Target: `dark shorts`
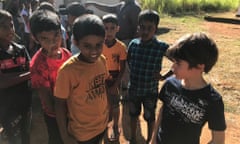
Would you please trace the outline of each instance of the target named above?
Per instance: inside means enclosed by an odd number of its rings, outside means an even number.
[[[89,140],[85,141],[79,141],[78,144],[99,144],[103,139],[104,135],[106,131],[105,129],[103,132]]]
[[[63,142],[61,138],[60,132],[58,126],[57,121],[55,117],[51,117],[45,114],[44,115],[44,119],[47,127],[48,135],[48,144],[63,144]]]
[[[141,111],[141,107],[143,104],[144,114],[144,118],[146,121],[150,121],[150,122],[155,120],[155,114],[157,99],[157,93],[155,94],[151,94],[144,96],[137,96],[129,94],[129,112],[131,117],[138,117],[140,115]]]
[[[32,112],[30,108],[29,111],[15,117],[11,117],[14,119],[8,119],[11,120],[7,122],[9,122],[11,126],[7,126],[0,134],[0,144],[6,142],[7,142],[11,144],[29,144],[30,142],[30,132],[31,124]]]

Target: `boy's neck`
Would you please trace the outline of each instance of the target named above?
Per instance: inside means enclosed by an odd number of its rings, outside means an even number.
[[[105,42],[104,42],[107,47],[109,48],[113,46],[116,42],[116,39],[112,39],[114,40],[105,40]]]
[[[183,79],[181,82],[183,87],[189,90],[195,90],[203,88],[207,85],[207,83],[203,77],[199,78],[193,79]]]
[[[141,38],[141,43],[144,44],[146,44],[150,42],[155,38],[153,36],[151,39],[143,41]]]

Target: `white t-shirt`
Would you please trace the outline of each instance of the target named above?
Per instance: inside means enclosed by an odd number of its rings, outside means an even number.
[[[24,19],[24,15],[25,16],[29,18],[30,14],[26,9],[22,9],[21,13],[20,13],[22,20],[23,18],[24,30],[25,33],[30,33],[29,27],[27,22],[26,24],[26,22]]]

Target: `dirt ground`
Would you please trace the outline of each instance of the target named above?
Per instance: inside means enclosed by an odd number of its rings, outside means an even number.
[[[32,127],[31,138],[31,144],[47,144],[47,134],[46,127],[43,120],[42,113],[40,108],[40,104],[38,102],[34,102],[38,108],[34,110],[33,117]],[[226,113],[227,128],[226,133],[226,144],[239,144],[240,142],[240,116],[229,113]],[[128,114],[128,108],[126,103],[122,108],[123,114],[122,121],[123,119],[123,129],[124,129],[121,136],[120,137],[120,144],[128,144],[128,139],[130,139],[130,131],[129,124],[130,120]],[[147,133],[146,129],[147,125],[142,116],[140,116],[138,124],[137,137],[137,144],[145,144],[146,136],[147,138]],[[207,144],[207,143],[210,139],[211,134],[207,126],[206,124],[202,132],[201,140],[201,144]],[[158,103],[158,107],[162,104]],[[109,142],[105,142],[106,144],[110,144]],[[119,144],[117,143],[110,143],[113,144]],[[34,99],[38,100],[37,98]]]
[[[42,116],[42,112],[40,106],[39,100],[36,95],[35,97],[34,95],[34,101],[32,126],[31,139],[31,144],[47,144],[47,133],[43,118]],[[240,41],[240,27],[239,25],[227,24],[211,22],[204,22],[203,25],[208,31],[210,33],[213,35],[220,36],[224,36],[229,38],[234,37],[238,37]],[[226,144],[240,144],[240,116],[236,114],[230,113],[225,113],[227,123],[226,138]],[[131,138],[130,137],[129,121],[127,104],[122,107],[123,113],[123,128],[124,130],[120,138],[120,143],[123,144],[127,143],[127,139]],[[142,115],[139,119],[138,127],[138,131],[137,136],[138,134],[137,144],[143,144],[145,143],[146,135],[147,135],[146,128],[146,124],[142,117]],[[201,144],[206,144],[210,140],[211,134],[206,124],[202,132],[201,140]],[[158,103],[158,108],[160,105],[160,103]]]

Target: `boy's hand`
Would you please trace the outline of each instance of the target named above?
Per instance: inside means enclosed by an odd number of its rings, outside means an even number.
[[[153,140],[152,140],[147,144],[157,144],[157,142]]]
[[[112,85],[114,86],[111,86],[108,90],[108,94],[113,95],[118,95],[119,93],[118,86]]]

